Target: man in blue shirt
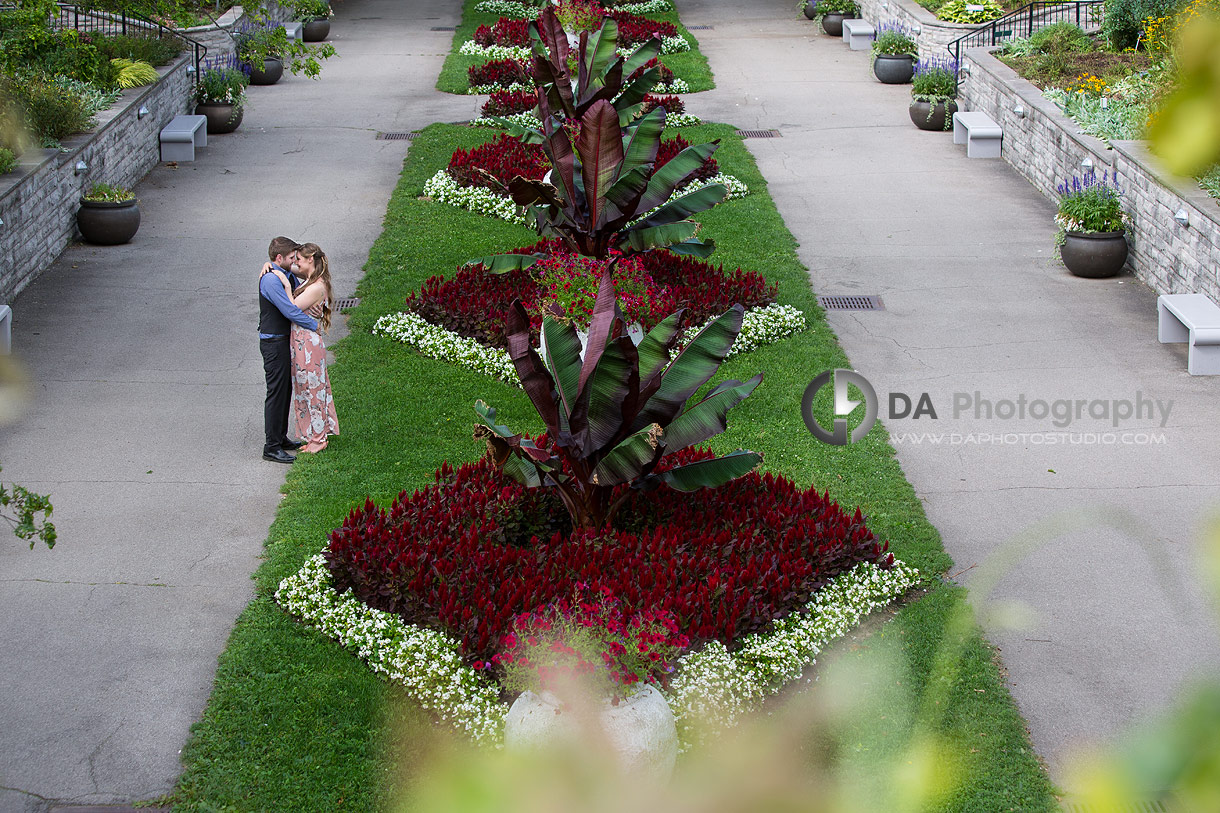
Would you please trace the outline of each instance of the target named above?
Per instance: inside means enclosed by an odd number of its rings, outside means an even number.
[[[292,367],[289,332],[293,323],[310,330],[318,330],[318,324],[315,319],[292,303],[278,277],[273,274],[263,274],[259,281],[259,328],[260,348],[263,358],[267,389],[264,411],[265,434],[264,459],[287,464],[294,462],[295,458],[289,451],[300,447],[300,443],[287,438],[288,416],[292,393]],[[276,237],[269,245],[269,259],[276,268],[282,272],[295,288],[298,282],[290,272],[293,257],[300,245],[286,237]]]

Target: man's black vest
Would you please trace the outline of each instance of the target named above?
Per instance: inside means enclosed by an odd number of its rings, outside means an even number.
[[[291,323],[273,303],[259,292],[259,307],[260,311],[258,333],[263,334],[286,335],[290,333]],[[295,290],[295,279],[291,274],[287,275]],[[278,279],[275,284],[279,284]]]

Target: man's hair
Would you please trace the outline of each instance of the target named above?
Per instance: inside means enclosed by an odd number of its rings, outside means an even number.
[[[299,249],[300,245],[295,241],[283,236],[275,237],[270,243],[269,248],[269,260],[274,262],[277,256],[286,255]]]

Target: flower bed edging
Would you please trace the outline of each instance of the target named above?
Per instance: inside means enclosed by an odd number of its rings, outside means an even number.
[[[477,341],[428,322],[416,313],[400,312],[381,316],[374,325],[373,332],[413,346],[426,356],[458,365],[493,377],[516,386],[520,386],[514,365],[506,351],[481,344]],[[791,306],[774,303],[768,306],[745,311],[741,331],[729,352],[728,357],[777,342],[806,328],[805,313]]]
[[[666,126],[675,128],[698,125],[703,123],[701,119],[693,114],[682,113],[666,115]],[[541,121],[532,114],[527,112],[501,117],[525,127],[541,130]],[[493,118],[481,117],[470,122],[471,126],[490,127],[501,127],[500,123]]]
[[[772,632],[747,637],[740,649],[731,653],[718,641],[680,659],[678,672],[665,696],[679,723],[698,721],[720,726],[731,724],[742,712],[800,675],[825,646],[859,624],[863,617],[906,593],[920,579],[917,571],[898,561],[887,571],[865,562],[836,578],[816,594],[805,609],[777,621]],[[311,557],[297,573],[282,580],[274,596],[281,607],[351,650],[372,669],[402,686],[420,705],[466,733],[478,744],[498,747],[502,742],[503,722],[509,706],[499,700],[497,688],[461,661],[456,642],[441,632],[404,623],[395,615],[369,608],[349,594],[340,595],[335,591],[322,553]]]
[[[481,46],[472,39],[463,43],[458,51],[461,55],[485,57],[491,59],[515,59],[522,60],[530,58],[531,54],[530,48],[526,46],[505,46],[499,45]],[[691,50],[690,43],[682,36],[663,37],[661,53],[665,55],[685,52]],[[634,52],[637,47],[619,47],[618,54],[626,56]]]

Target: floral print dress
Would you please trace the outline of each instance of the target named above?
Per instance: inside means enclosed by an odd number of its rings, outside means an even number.
[[[326,349],[319,333],[294,324],[291,329],[290,340],[293,363],[293,394],[292,401],[293,421],[298,436],[304,443],[300,451],[309,452],[319,452],[327,446],[329,435],[339,435],[339,428],[326,366]]]

